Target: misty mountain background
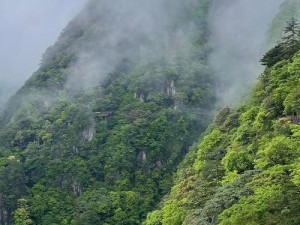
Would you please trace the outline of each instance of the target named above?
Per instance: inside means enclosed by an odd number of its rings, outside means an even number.
[[[291,202],[298,184],[298,166],[294,160],[300,155],[297,151],[299,133],[298,80],[298,56],[294,55],[298,47],[298,38],[280,48],[270,39],[271,33],[281,38],[283,24],[280,29],[274,24],[293,0],[280,1],[236,0],[176,0],[91,0],[84,3],[79,3],[67,12],[77,14],[59,34],[51,30],[57,37],[42,55],[39,66],[27,80],[24,74],[24,85],[17,84],[19,79],[3,75],[7,83],[0,83],[7,89],[17,90],[0,111],[0,225],[20,223],[46,225],[55,224],[90,225],[94,224],[151,225],[215,225],[222,220],[224,225],[232,224],[231,219],[239,225],[244,213],[250,213],[257,220],[256,211],[243,206],[258,208],[269,218],[279,221],[287,214],[289,220],[298,221],[297,215],[299,201]],[[277,65],[263,70],[259,63],[265,49],[274,46]],[[23,4],[17,12],[29,27],[37,30],[36,14],[27,17],[33,6]],[[251,179],[258,182],[265,178],[277,184],[264,191],[256,188],[269,186],[250,184]],[[274,214],[272,195],[280,198]],[[4,100],[9,95],[8,91],[2,88]],[[17,65],[14,57],[7,57],[13,65]],[[269,175],[279,177],[284,179],[268,179]],[[287,202],[294,206],[290,209],[286,207]],[[55,2],[62,8],[69,7]],[[13,67],[18,71],[25,71],[18,67]],[[22,43],[12,39],[11,43]],[[257,78],[257,85],[251,90]],[[51,28],[42,23],[41,27]],[[261,200],[269,203],[260,204]]]
[[[68,23],[82,8],[87,0],[65,0],[61,1],[57,0],[46,1],[34,0],[3,0],[0,4],[0,34],[1,38],[0,45],[0,66],[1,70],[0,77],[0,106],[19,88],[23,85],[24,81],[29,78],[34,71],[38,69],[42,55],[48,47],[54,43],[62,30]]]
[[[211,35],[210,44],[212,49],[210,61],[220,79],[219,92],[220,105],[232,103],[241,92],[245,93],[253,84],[255,79],[262,69],[258,62],[264,48],[265,36],[269,25],[283,0],[266,0],[262,1],[256,0],[252,1],[246,0],[229,0],[214,4],[209,21]],[[22,0],[17,3],[13,1],[4,1],[1,6],[1,38],[1,57],[0,94],[0,107],[24,82],[38,67],[42,54],[48,46],[54,43],[62,29],[68,22],[83,6],[86,2],[85,0],[69,1],[59,1],[43,2],[35,0],[27,1]],[[149,36],[156,34],[162,24],[160,22],[165,21],[163,7],[158,7],[156,22],[140,27],[144,29],[150,29],[145,34]],[[141,12],[150,8],[156,4],[139,5],[125,1],[123,6],[119,6],[117,10],[132,10]],[[112,70],[113,65],[108,66],[111,62],[122,57],[115,53],[101,57],[103,66],[107,66],[106,73]],[[90,63],[90,72],[82,83],[94,83],[95,73],[91,69],[98,69],[95,64]],[[134,27],[138,26],[138,22],[143,13],[139,14],[132,13],[127,23]],[[111,38],[126,39],[124,31],[118,27],[113,28],[120,33],[110,34]],[[94,61],[82,52],[83,65],[87,61]],[[13,55],[13,57],[7,57],[7,53]],[[107,48],[110,43],[103,43]],[[173,7],[177,4],[168,3]]]

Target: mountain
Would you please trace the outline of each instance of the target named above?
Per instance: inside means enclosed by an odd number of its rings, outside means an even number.
[[[300,42],[296,20],[289,19],[297,14],[298,1],[286,0],[270,27],[265,46],[271,47],[262,58],[261,63],[266,66],[251,94],[237,107],[225,107],[216,115],[216,105],[220,104],[220,87],[224,81],[235,83],[227,77],[220,78],[219,70],[230,71],[230,67],[223,62],[214,65],[215,60],[211,60],[214,48],[211,28],[213,11],[219,2],[207,0],[187,0],[183,1],[165,0],[135,0],[125,1],[90,0],[82,11],[69,23],[53,46],[49,47],[43,56],[40,67],[3,107],[0,116],[0,225],[54,225],[120,224],[125,225],[197,225],[282,224],[300,225],[299,209],[300,105],[299,100]],[[241,51],[236,50],[233,59],[238,61]],[[243,60],[254,57],[243,51]],[[285,25],[286,31],[283,36],[280,31]],[[227,4],[222,3],[221,10],[225,10]],[[243,71],[233,71],[235,77]],[[222,50],[216,59],[224,54]],[[280,42],[272,40],[276,36]],[[218,37],[219,44],[224,42]]]
[[[210,50],[207,44],[208,33],[206,24],[211,1],[206,0],[175,2],[168,0],[155,0],[150,2],[145,0],[133,0],[127,3],[121,0],[112,2],[95,0],[89,2],[84,9],[64,30],[56,43],[47,50],[43,57],[40,67],[25,84],[4,106],[0,118],[0,224],[86,224],[141,224],[149,211],[155,209],[163,196],[169,192],[172,185],[172,175],[192,144],[212,120],[215,101],[215,79],[207,61],[207,56]]]
[[[299,177],[300,172],[299,167],[300,145],[299,139],[300,129],[299,75],[300,71],[300,46],[299,28],[296,21],[291,18],[285,26],[283,38],[262,58],[262,64],[267,65],[263,73],[259,76],[258,81],[246,103],[236,108],[225,107],[219,112],[214,121],[202,135],[198,143],[193,146],[178,168],[175,178],[175,183],[170,194],[165,197],[158,209],[148,214],[147,219],[143,224],[148,225],[167,224],[178,225],[182,224],[187,225],[238,225],[242,224],[281,225],[287,224],[292,225],[300,224],[300,218],[298,213],[300,208],[299,190],[300,186]],[[283,3],[281,10],[288,10],[284,7],[297,2],[293,1]],[[277,16],[272,24],[279,20]],[[280,18],[283,12],[281,11],[278,14]]]
[[[283,33],[282,29],[285,25],[286,21],[288,21],[292,17],[299,21],[300,17],[300,2],[296,0],[286,0],[281,4],[280,9],[278,13],[271,24],[267,33],[265,48],[266,49],[268,49],[274,46],[283,35]]]

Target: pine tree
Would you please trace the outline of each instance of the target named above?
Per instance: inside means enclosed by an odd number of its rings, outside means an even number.
[[[297,41],[298,40],[299,24],[293,16],[287,23],[287,25],[284,29],[285,37],[283,37],[283,40],[286,40],[286,43],[293,42]]]
[[[291,58],[300,48],[299,39],[299,25],[297,21],[292,17],[287,23],[286,28],[285,26],[283,30],[284,32],[284,36],[280,42],[273,48],[266,53],[260,61],[262,65],[268,66],[269,67],[274,65],[279,61]]]

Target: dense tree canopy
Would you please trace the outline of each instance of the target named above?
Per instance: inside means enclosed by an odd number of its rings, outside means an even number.
[[[72,224],[141,224],[147,213],[155,208],[163,196],[168,193],[172,185],[172,176],[178,164],[186,154],[189,147],[212,119],[210,115],[196,116],[188,111],[202,109],[209,111],[214,107],[215,97],[215,82],[207,62],[207,30],[206,25],[210,2],[206,0],[190,1],[181,2],[182,7],[168,7],[169,18],[159,22],[156,32],[165,38],[153,38],[142,33],[130,34],[135,44],[125,37],[115,44],[107,41],[116,26],[111,21],[119,22],[117,18],[127,12],[116,10],[121,15],[105,14],[97,1],[91,1],[81,13],[66,27],[55,45],[49,48],[44,55],[40,68],[10,100],[4,108],[0,116],[0,160],[0,224],[34,224],[45,225],[59,224],[63,225]],[[106,75],[101,74],[103,66],[98,64],[105,59],[110,59],[106,64],[117,62]],[[127,57],[117,60],[111,59],[112,55],[117,58],[114,51]],[[146,52],[137,57],[136,52],[139,47]],[[134,3],[148,4],[147,1],[130,1]],[[170,4],[171,0],[163,0],[156,4],[163,2]],[[121,37],[127,31],[119,30]],[[171,215],[172,208],[164,213]],[[112,44],[110,52],[106,44]],[[84,83],[90,78],[93,83]],[[177,215],[172,220],[177,221]],[[123,51],[129,51],[127,55]]]
[[[157,210],[148,214],[145,224],[172,224],[174,218],[179,224],[192,225],[197,224],[214,225],[218,224],[225,225],[255,224],[264,225],[286,224],[295,225],[300,224],[299,210],[300,206],[299,193],[299,167],[300,147],[299,136],[300,132],[299,93],[300,53],[298,51],[277,60],[276,65],[266,67],[252,93],[251,97],[246,104],[234,109],[226,107],[215,117],[214,124],[207,129],[208,134],[201,138],[197,146],[193,147],[177,172],[175,184],[169,196],[162,201],[162,206]],[[177,212],[172,217],[165,213],[170,210]],[[291,36],[287,39],[292,43],[295,37]],[[272,58],[269,51],[268,56]]]
[[[224,107],[215,118],[213,124],[209,126],[216,101],[216,82],[212,68],[208,67],[209,43],[208,18],[211,0],[192,0],[182,1],[180,7],[169,7],[173,0],[157,1],[166,3],[169,19],[160,23],[164,29],[158,31],[160,38],[134,33],[131,26],[122,31],[131,35],[114,44],[115,38],[108,38],[116,52],[107,50],[107,42],[101,42],[114,30],[103,22],[124,20],[121,8],[116,11],[121,14],[107,17],[98,5],[99,1],[93,0],[86,7],[63,31],[56,44],[48,49],[44,55],[39,69],[8,102],[0,114],[0,225],[87,225],[92,224],[115,225],[217,225],[251,224],[272,225],[279,224],[300,225],[300,206],[299,192],[300,186],[300,115],[299,84],[300,62],[298,25],[294,18],[286,25],[284,38],[262,58],[262,62],[266,67],[247,102],[238,108]],[[99,64],[107,66],[117,53],[129,53],[102,74]],[[141,55],[137,54],[137,49],[143,50]],[[93,79],[86,83],[89,76]]]

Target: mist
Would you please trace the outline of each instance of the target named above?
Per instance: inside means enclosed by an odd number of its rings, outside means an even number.
[[[284,0],[228,0],[224,1],[215,1],[210,16],[210,33],[211,31],[210,43],[212,50],[209,60],[211,66],[216,73],[220,83],[217,94],[219,101],[219,105],[230,105],[242,96],[246,94],[253,85],[256,79],[263,69],[260,65],[259,61],[263,54],[264,45],[268,28],[279,9],[280,5]]]
[[[68,90],[74,91],[99,85],[124,59],[132,61],[147,61],[158,57],[162,54],[168,54],[168,59],[175,51],[170,50],[171,43],[176,39],[178,46],[182,46],[187,43],[186,37],[182,35],[183,27],[178,28],[171,38],[169,30],[172,25],[172,21],[174,15],[179,12],[186,2],[190,3],[191,0],[184,1],[162,0],[132,0],[128,1],[120,0],[109,1],[105,0],[98,0],[96,4],[94,0],[89,3],[94,7],[85,11],[76,20],[78,24],[93,24],[97,29],[92,29],[90,36],[77,46],[76,54],[78,58],[76,62],[71,65],[71,73],[68,78],[66,86]],[[99,21],[91,23],[90,21],[96,15]]]
[[[191,57],[188,47],[190,40],[188,36],[198,32],[193,24],[173,24],[177,14],[187,2],[191,4],[194,0],[151,0],[116,0],[112,1],[104,0],[97,0],[97,7],[78,15],[75,20],[77,24],[90,24],[90,20],[93,19],[93,12],[99,16],[99,22],[94,23],[90,33],[75,46],[77,61],[72,63],[66,86],[70,91],[96,86],[125,59],[136,60],[154,59],[165,54],[170,61],[179,54],[186,54]],[[263,45],[268,27],[278,10],[280,5],[285,0],[215,0],[210,14],[209,25],[210,32],[209,43],[211,50],[209,58],[209,64],[216,74],[219,81],[217,93],[220,105],[232,104],[236,100],[248,89],[253,86],[255,80],[263,68],[258,64],[263,52]],[[1,63],[0,86],[0,105],[23,84],[23,83],[38,67],[41,56],[47,47],[53,44],[65,26],[83,7],[87,0],[52,0],[47,2],[38,0],[16,0],[10,1],[6,0],[0,10],[1,40],[0,45],[3,50],[0,54]],[[175,32],[169,32],[170,27],[178,26]]]
[[[0,77],[0,107],[24,82],[38,68],[41,57],[46,48],[53,44],[58,37],[61,31],[74,16],[78,13],[87,0],[53,0],[49,1],[33,0],[2,0],[0,4],[0,50],[0,66],[1,70]]]
[[[173,42],[180,43],[176,48],[185,48],[188,44],[188,33],[196,33],[195,27],[188,23],[179,27],[172,38],[167,31],[172,22],[172,17],[184,7],[184,1],[155,0],[151,1],[137,0],[126,1],[116,0],[114,2],[99,0],[97,9],[101,15],[101,21],[98,25],[99,30],[87,42],[97,43],[97,51],[94,46],[91,50],[84,44],[77,49],[78,61],[72,65],[73,74],[70,75],[67,84],[68,89],[79,89],[97,85],[125,58],[135,58],[146,59],[158,57],[160,53],[166,54],[168,59],[176,58],[176,54],[182,54],[182,52],[172,49],[174,46]],[[211,51],[209,58],[209,65],[213,69],[219,84],[217,90],[218,106],[230,105],[236,102],[241,96],[246,95],[253,86],[257,78],[264,68],[258,63],[265,50],[266,33],[280,6],[284,0],[225,0],[213,2],[209,18],[209,44]],[[91,14],[81,16],[80,21],[87,24]],[[146,43],[152,43],[150,49]]]

